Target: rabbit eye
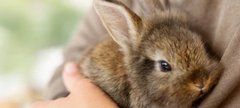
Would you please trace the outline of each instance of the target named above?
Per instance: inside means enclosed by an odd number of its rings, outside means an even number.
[[[167,72],[171,71],[171,67],[168,62],[164,61],[165,60],[161,60],[159,61],[160,65],[160,68],[162,72]]]

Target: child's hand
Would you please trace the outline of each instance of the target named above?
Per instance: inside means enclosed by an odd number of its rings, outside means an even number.
[[[118,107],[102,90],[92,83],[91,82],[89,79],[87,79],[81,75],[78,68],[76,64],[72,63],[67,63],[69,64],[66,64],[64,69],[63,76],[65,86],[68,90],[70,92],[69,96],[55,100],[49,101],[35,102],[32,107],[33,108],[116,108]]]

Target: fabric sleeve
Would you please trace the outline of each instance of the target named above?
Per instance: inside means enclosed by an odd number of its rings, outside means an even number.
[[[73,62],[78,63],[78,62],[90,48],[100,41],[105,38],[107,33],[101,22],[93,8],[92,7],[88,13],[88,14],[82,22],[79,30],[75,36],[70,40],[68,45],[67,46],[64,51],[64,62],[56,71],[51,79],[49,83],[48,88],[46,92],[46,97],[50,99],[55,99],[60,97],[64,97],[68,95],[68,92],[64,86],[62,78],[62,74],[64,63],[68,62]],[[130,8],[131,8],[132,2],[132,0],[123,0],[122,2],[128,6]]]

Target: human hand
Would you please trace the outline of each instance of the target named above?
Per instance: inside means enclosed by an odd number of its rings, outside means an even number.
[[[88,79],[81,75],[78,68],[76,64],[72,63],[67,63],[64,68],[63,77],[64,82],[65,86],[70,93],[67,97],[60,98],[55,100],[46,101],[36,102],[32,105],[32,108],[118,108],[117,104],[114,103],[100,88],[95,85]]]

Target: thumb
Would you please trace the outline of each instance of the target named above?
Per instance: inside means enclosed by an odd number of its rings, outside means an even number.
[[[63,75],[63,81],[65,86],[69,92],[72,92],[76,85],[76,83],[84,79],[86,79],[85,77],[81,75],[78,67],[75,63],[67,63],[64,68]]]

